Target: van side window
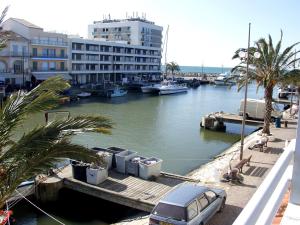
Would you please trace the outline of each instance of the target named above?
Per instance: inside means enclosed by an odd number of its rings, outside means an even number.
[[[199,211],[202,211],[207,207],[209,203],[207,198],[203,195],[201,195],[198,199],[199,204],[200,202],[201,210]]]
[[[192,220],[194,218],[198,215],[198,206],[196,200],[194,201],[187,207],[187,211],[188,221]]]
[[[209,202],[212,202],[217,198],[215,193],[212,191],[208,191],[206,192],[205,193],[206,197],[208,198]]]

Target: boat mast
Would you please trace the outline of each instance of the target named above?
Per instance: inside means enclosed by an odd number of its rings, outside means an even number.
[[[165,75],[167,78],[167,47],[168,39],[169,25],[168,26],[166,32],[166,34],[164,44],[162,51],[164,50],[165,47]]]

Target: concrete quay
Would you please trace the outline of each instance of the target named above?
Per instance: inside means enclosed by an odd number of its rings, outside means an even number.
[[[222,188],[226,190],[227,194],[227,199],[226,206],[223,212],[215,215],[208,224],[211,225],[231,225],[245,206],[269,172],[283,151],[286,141],[296,138],[296,127],[295,120],[291,120],[287,128],[279,128],[271,127],[271,132],[274,136],[276,140],[268,142],[268,147],[261,153],[259,149],[249,150],[248,147],[254,143],[259,137],[256,132],[245,138],[244,155],[244,159],[251,155],[250,167],[244,166],[242,175],[244,179],[242,183],[223,182],[222,175],[228,170],[230,161],[232,166],[238,162],[240,141],[236,143],[220,155],[216,157],[217,158],[186,175],[189,177],[200,180],[199,184],[214,187]],[[121,222],[115,225],[146,225],[149,221],[149,215],[142,213],[134,218],[130,218]]]

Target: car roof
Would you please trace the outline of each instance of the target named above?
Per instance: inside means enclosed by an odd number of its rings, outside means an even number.
[[[183,207],[187,206],[190,202],[209,189],[206,187],[195,184],[188,183],[184,183],[184,184],[178,186],[165,195],[160,201],[162,203],[170,204],[171,205],[175,205]]]

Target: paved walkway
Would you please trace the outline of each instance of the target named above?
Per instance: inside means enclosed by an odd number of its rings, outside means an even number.
[[[242,184],[236,184],[229,182],[225,182],[220,179],[224,173],[228,170],[229,162],[233,165],[238,162],[238,151],[240,143],[237,143],[227,150],[219,157],[215,160],[191,172],[188,176],[201,180],[201,184],[214,187],[219,187],[225,189],[228,195],[225,209],[222,213],[216,214],[209,223],[209,225],[231,225],[236,218],[250,199],[258,187],[262,182],[281,154],[286,143],[286,140],[290,140],[296,138],[296,125],[289,125],[288,128],[279,128],[271,127],[271,132],[276,139],[272,142],[268,142],[268,147],[264,152],[260,152],[259,149],[250,150],[247,148],[256,141],[258,137],[257,133],[252,134],[245,139],[244,158],[252,155],[250,166],[244,166],[243,173],[244,180]],[[139,216],[144,217],[139,219],[124,221],[117,224],[122,225],[147,225],[149,220],[146,214],[141,213]]]

